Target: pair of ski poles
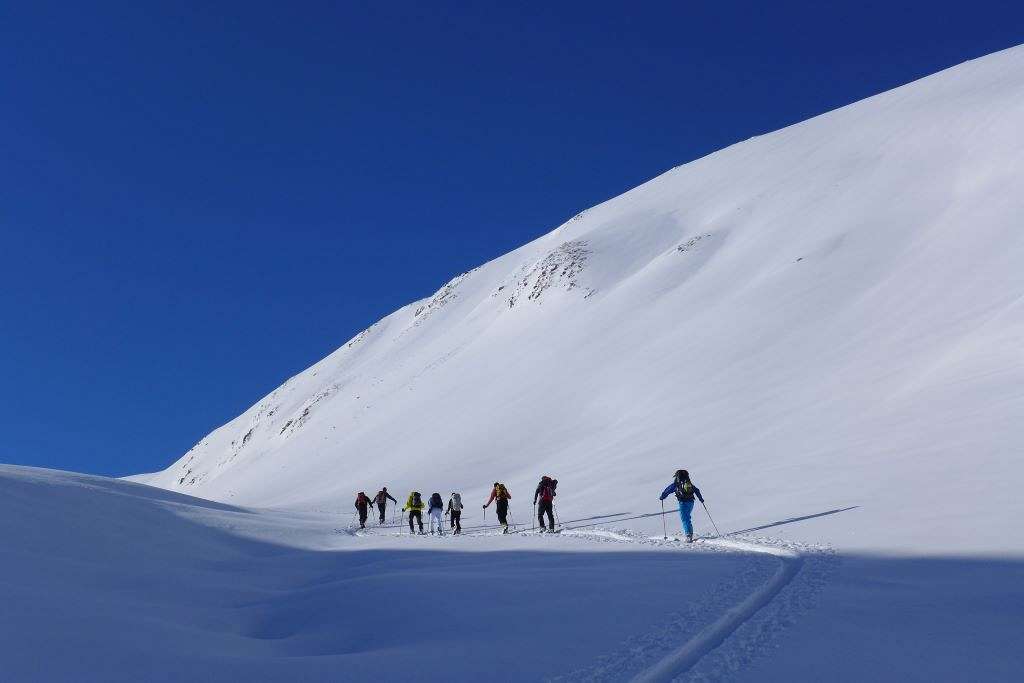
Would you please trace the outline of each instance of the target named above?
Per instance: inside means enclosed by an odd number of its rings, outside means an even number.
[[[664,498],[661,501],[662,510],[663,532],[664,540],[667,540],[667,524],[665,516],[666,515],[664,503]],[[709,512],[705,502],[701,500],[702,505],[712,524],[719,538],[723,536],[722,535]]]
[[[534,502],[533,509],[533,520],[531,529],[535,531],[536,529],[536,523],[538,519],[536,502]],[[552,511],[556,522],[558,526],[562,525],[559,517],[557,512],[557,508],[552,504]]]

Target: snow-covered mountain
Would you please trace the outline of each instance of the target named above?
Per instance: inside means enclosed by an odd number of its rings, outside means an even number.
[[[586,210],[531,244],[452,279],[432,296],[395,311],[210,434],[166,471],[135,478],[156,486],[233,504],[349,511],[353,493],[386,484],[394,492],[462,490],[471,501],[497,479],[509,484],[516,514],[527,516],[534,482],[541,473],[558,476],[562,515],[657,510],[657,494],[679,466],[691,470],[723,532],[848,508],[778,530],[808,540],[824,540],[850,549],[945,551],[955,537],[957,551],[1024,553],[1019,483],[1024,471],[1024,162],[1024,48],[985,57],[676,168],[621,196]]]

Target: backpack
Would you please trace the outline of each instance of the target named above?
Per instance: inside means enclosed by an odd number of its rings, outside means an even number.
[[[419,492],[413,492],[412,496],[413,508],[418,509],[423,507],[421,496]]]
[[[450,503],[452,511],[462,511],[463,507],[461,500],[461,495],[458,493],[453,493],[451,499]]]
[[[431,508],[443,508],[443,502],[441,497],[439,493],[435,493],[431,496],[430,503]]]
[[[356,505],[359,506],[364,506],[368,504],[368,498],[362,493],[357,494]]]
[[[544,502],[551,502],[555,496],[555,482],[552,480],[542,480],[539,486],[540,500]]]
[[[678,479],[675,484],[675,494],[678,500],[683,501],[690,501],[694,500],[694,487],[689,479],[679,481]]]
[[[506,488],[503,484],[499,484],[496,496],[496,499],[501,500],[506,500],[510,497]]]

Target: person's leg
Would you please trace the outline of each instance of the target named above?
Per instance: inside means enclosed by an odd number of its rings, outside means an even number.
[[[694,501],[679,501],[679,509],[683,531],[688,536],[692,536],[693,533],[692,520],[691,516],[694,505]]]
[[[385,505],[378,505],[379,519],[379,524],[385,524]]]
[[[555,522],[553,512],[553,502],[546,502],[546,507],[545,511],[548,519],[549,527],[551,530],[555,530]]]
[[[455,529],[456,533],[461,533],[461,511],[453,512],[453,516],[455,524]]]
[[[414,528],[413,511],[410,511],[408,517],[408,522],[411,534],[412,533],[414,533]]]
[[[421,533],[423,532],[422,511],[417,509],[416,514],[418,528]]]
[[[538,523],[541,530],[545,530],[546,528],[544,517],[544,503],[543,501],[539,503],[539,505],[537,509]]]

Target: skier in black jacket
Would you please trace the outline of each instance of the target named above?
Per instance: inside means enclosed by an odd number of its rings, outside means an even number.
[[[537,508],[538,519],[541,532],[545,532],[549,526],[551,532],[555,531],[555,523],[553,513],[553,500],[556,495],[557,480],[547,476],[543,476],[535,491],[534,504]],[[545,526],[545,514],[547,515],[548,523],[548,527]]]
[[[389,499],[397,505],[397,500],[391,496],[385,486],[375,496],[374,501],[377,507],[379,514],[379,524],[385,524],[385,516],[387,500]]]
[[[359,515],[360,528],[365,528],[365,523],[368,516],[368,508],[373,504],[370,498],[362,491],[357,494],[355,505]]]

